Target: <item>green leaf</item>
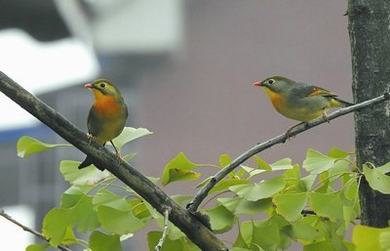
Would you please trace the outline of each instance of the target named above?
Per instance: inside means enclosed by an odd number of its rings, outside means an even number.
[[[338,148],[334,147],[335,148],[331,148],[328,153],[328,156],[334,158],[339,159],[343,159],[349,157],[349,153],[342,150]]]
[[[250,181],[246,179],[241,179],[234,177],[226,177],[215,185],[210,191],[209,194],[215,193],[227,190],[230,187],[235,185],[246,184],[250,183]]]
[[[304,208],[306,204],[307,198],[307,193],[285,193],[281,194],[278,194],[273,197],[273,203],[275,204],[276,208],[276,212],[285,218],[286,220],[291,221],[295,221],[300,218],[302,217],[301,213]]]
[[[79,242],[74,234],[73,230],[71,226],[68,226],[66,229],[64,238],[63,239],[61,243],[61,244],[68,245],[74,244]]]
[[[40,243],[38,244],[30,244],[30,245],[26,247],[25,251],[45,251],[49,246],[49,244],[47,243]]]
[[[257,164],[257,168],[260,169],[268,171],[271,171],[272,169],[271,165],[270,165],[265,161],[258,156],[256,155],[255,154],[254,159],[255,163]]]
[[[94,206],[97,208],[97,214],[99,221],[104,229],[113,233],[121,235],[123,234],[132,233],[138,230],[143,228],[148,223],[149,217],[142,218],[138,218],[140,212],[135,211],[131,206],[132,204],[127,201],[123,198],[105,189],[102,189],[94,196],[93,201]],[[137,216],[134,214],[136,212]]]
[[[386,174],[390,172],[390,162],[387,163],[381,166],[376,168],[377,170],[384,174]]]
[[[233,245],[234,248],[249,248],[249,246],[244,239],[243,235],[242,234],[240,228],[242,227],[239,227],[239,231],[236,239]],[[251,231],[252,233],[252,230]]]
[[[334,166],[335,158],[330,157],[312,149],[308,149],[307,153],[306,158],[303,163],[303,168],[307,170],[309,172],[313,174],[318,174],[327,170],[328,170]]]
[[[113,142],[117,148],[118,150],[128,143],[137,139],[144,136],[154,134],[145,128],[139,128],[125,127],[121,134],[113,140]]]
[[[251,182],[247,179],[242,179],[238,177],[234,176],[227,176],[215,185],[209,192],[209,194],[211,194],[227,190],[230,186],[242,184],[247,184]],[[209,177],[205,179],[201,182],[201,183],[197,185],[197,188],[202,187],[207,184],[210,180],[211,178]]]
[[[286,229],[288,230],[290,236],[294,239],[314,242],[315,241],[319,241],[324,238],[326,233],[322,229],[322,228],[317,226],[319,225],[317,224],[320,220],[319,216],[307,216],[297,220],[296,222],[292,223],[291,227]]]
[[[93,230],[100,226],[97,217],[96,211],[92,203],[92,196],[85,194],[80,188],[72,187],[63,193],[61,200],[61,207],[68,209],[69,218],[69,222],[73,227],[73,225],[77,226],[77,230],[80,232],[84,232]]]
[[[363,165],[363,172],[365,176],[367,181],[372,189],[376,190],[384,194],[390,194],[390,176],[383,174],[381,170],[377,170],[377,168],[369,168],[367,164]]]
[[[259,183],[251,184],[247,184],[231,186],[229,189],[233,192],[234,192],[239,196],[244,198],[250,201],[256,201],[262,199],[268,198],[272,196],[283,189],[285,185],[285,182],[282,176],[278,176],[271,179],[263,181]]]
[[[252,243],[253,231],[253,225],[254,225],[253,221],[244,221],[239,224],[239,235],[236,240],[233,246],[242,247],[250,247],[251,243]]]
[[[326,241],[322,241],[317,243],[313,243],[311,244],[305,245],[303,251],[333,251],[335,250],[333,246],[331,241],[327,240]]]
[[[151,218],[151,214],[148,207],[145,202],[139,198],[138,199],[137,197],[130,200],[129,201],[130,206],[132,210],[133,215],[139,219],[143,221],[146,221],[150,219]]]
[[[122,211],[111,207],[105,206],[99,206],[97,209],[97,214],[100,222],[103,228],[108,231],[117,234],[121,235],[129,233],[133,233],[141,229],[146,226],[146,223],[142,221],[133,215],[132,211]]]
[[[164,186],[172,182],[180,180],[195,180],[199,178],[201,174],[197,172],[192,171],[191,169],[193,169],[199,165],[192,162],[187,158],[183,152],[181,152],[174,158],[167,163],[164,168],[161,178],[161,182]]]
[[[73,207],[71,212],[72,216],[73,223],[76,227],[77,225],[77,230],[80,232],[84,232],[91,231],[95,229],[100,226],[97,215],[97,213],[92,203],[92,197],[90,196],[83,196],[77,204]]]
[[[249,177],[252,177],[262,173],[267,172],[267,170],[261,169],[252,168],[247,166],[241,165],[240,164],[241,169],[245,171],[247,174],[248,172]]]
[[[317,177],[317,175],[313,175],[311,174],[309,175],[308,175],[302,178],[301,179],[302,184],[304,185],[305,191],[310,191],[313,185],[315,180]]]
[[[65,235],[67,231],[67,229],[71,224],[72,220],[70,211],[67,209],[57,208],[53,208],[46,214],[43,220],[43,227],[42,232],[45,237],[50,240],[50,245],[54,246],[58,246],[65,239]]]
[[[34,138],[27,136],[22,136],[17,142],[17,153],[18,157],[23,158],[28,158],[30,155],[46,151],[56,147],[60,147],[73,146],[69,144],[50,144],[42,142]]]
[[[90,236],[89,241],[89,247],[94,251],[122,251],[122,249],[119,235],[108,235],[98,231],[94,231]]]
[[[79,163],[78,161],[64,160],[60,162],[60,171],[64,177],[64,179],[73,185],[84,186],[95,186],[98,182],[108,178],[108,177],[112,176],[107,170],[101,171],[94,167],[95,166],[90,166],[82,169],[78,169]]]
[[[385,250],[381,248],[381,234],[386,233],[390,233],[390,229],[389,227],[385,228],[377,228],[366,226],[360,225],[356,225],[353,230],[352,237],[352,241],[353,243],[356,247],[356,251]],[[382,238],[382,242],[383,244],[383,240]]]
[[[222,153],[219,157],[219,164],[221,168],[222,166],[222,168],[230,164],[232,160],[230,156],[231,155],[229,155],[225,153],[223,155]]]
[[[382,232],[379,237],[379,242],[382,250],[388,250],[386,251],[390,250],[390,231],[386,232]]]
[[[235,197],[231,198],[218,198],[217,201],[232,213],[236,215],[239,214],[254,215],[267,210],[272,207],[272,203],[271,199],[264,199],[256,201],[249,201],[245,199],[238,197]]]
[[[340,192],[330,193],[324,193],[312,192],[310,193],[309,194],[310,202],[311,206],[316,213],[316,214],[320,216],[327,217],[333,221],[335,221],[338,219],[343,219],[343,202],[340,196]]]
[[[119,211],[121,211],[126,212],[131,211],[130,203],[128,203],[125,199],[118,195],[117,195],[106,189],[102,189],[98,192],[97,192],[93,199],[93,204],[97,207],[101,206],[105,206],[110,207]]]
[[[279,231],[279,226],[271,217],[271,219],[264,221],[259,222],[255,222],[253,226],[253,232],[252,243],[259,245],[259,246],[265,250],[276,250],[279,245],[281,241],[280,230]]]
[[[272,171],[273,170],[275,171],[280,170],[286,170],[291,169],[295,166],[292,165],[292,160],[289,158],[285,158],[280,160],[279,160],[271,164]]]
[[[162,246],[161,251],[200,251],[200,249],[194,244],[185,237],[181,237],[180,239],[174,240],[170,239],[169,235],[165,240]],[[155,247],[157,244],[160,238],[161,238],[162,232],[158,231],[152,231],[147,234],[147,236],[148,246],[150,251],[155,251]]]
[[[227,231],[231,229],[234,223],[235,215],[233,214],[223,206],[221,205],[216,206],[216,207],[209,209],[206,210],[208,216],[209,216],[212,229],[214,231],[218,233],[222,233]]]
[[[90,191],[90,187],[86,186],[84,187],[75,186],[71,186],[62,194],[60,203],[60,207],[63,208],[68,208],[72,207],[78,203],[83,196],[86,196],[87,192]]]

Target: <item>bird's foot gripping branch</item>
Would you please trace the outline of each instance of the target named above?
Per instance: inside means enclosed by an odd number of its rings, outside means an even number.
[[[379,245],[380,234],[390,232],[386,229],[380,231],[359,225],[354,226],[352,242],[344,238],[345,231],[360,214],[358,195],[359,185],[363,175],[373,188],[384,193],[389,193],[390,178],[385,175],[390,169],[390,164],[374,169],[369,163],[360,170],[354,166],[354,154],[335,148],[324,154],[309,148],[302,164],[294,163],[289,157],[270,163],[255,154],[285,140],[285,135],[278,136],[254,147],[233,160],[229,154],[221,154],[214,163],[202,164],[192,161],[181,152],[166,164],[160,177],[145,177],[104,148],[96,144],[66,120],[4,75],[1,75],[0,90],[38,118],[75,146],[93,158],[96,165],[108,169],[102,172],[91,166],[81,170],[77,168],[80,162],[65,160],[60,163],[60,171],[70,186],[62,195],[60,206],[49,211],[43,221],[42,236],[53,246],[65,247],[75,245],[96,250],[105,245],[109,245],[109,250],[120,250],[123,241],[155,221],[160,226],[160,230],[150,231],[147,235],[149,250],[225,250],[228,245],[233,251],[266,250],[285,249],[294,242],[299,242],[306,248],[320,250],[325,247],[335,250],[361,245],[363,236],[379,235],[368,242],[371,245]],[[182,194],[167,196],[156,184],[166,186],[178,181],[185,182],[199,180],[204,166],[222,170],[211,178],[206,178],[197,185],[204,193],[190,204],[191,213],[181,207],[190,202],[192,196]],[[25,157],[42,151],[65,146],[48,144],[29,137],[22,137],[18,143],[18,156]],[[147,129],[127,128],[114,142],[120,152],[125,144],[137,138],[151,134]],[[347,113],[389,99],[386,95],[336,111],[326,118],[330,120]],[[239,227],[234,241],[225,243],[216,238],[215,233],[223,233],[231,230],[237,222]],[[291,133],[291,137],[326,121],[319,120],[309,123],[307,127],[297,127]],[[208,194],[213,195],[197,213],[199,206]],[[87,233],[88,240],[79,239],[79,233]],[[262,215],[262,220],[243,220],[249,217],[257,218]],[[127,155],[127,160],[134,155]],[[206,225],[211,226],[211,232]]]

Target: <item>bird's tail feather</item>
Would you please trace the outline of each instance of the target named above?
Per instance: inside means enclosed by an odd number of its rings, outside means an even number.
[[[89,166],[89,165],[93,164],[92,161],[92,157],[91,159],[88,155],[83,162],[78,166],[78,169],[82,169]]]
[[[354,105],[354,104],[343,100],[336,97],[333,97],[333,98],[335,102],[334,106],[337,107],[345,107],[349,106]]]

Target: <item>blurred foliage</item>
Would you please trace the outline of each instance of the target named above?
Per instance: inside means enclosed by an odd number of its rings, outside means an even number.
[[[309,148],[303,164],[293,164],[291,159],[285,158],[270,164],[258,156],[254,156],[244,165],[232,172],[212,189],[210,199],[204,203],[201,213],[208,216],[212,230],[216,233],[224,233],[231,230],[238,234],[232,243],[225,243],[234,251],[263,251],[284,250],[294,242],[299,242],[303,251],[364,250],[390,250],[390,228],[379,229],[360,225],[356,220],[360,214],[358,191],[361,179],[364,175],[372,188],[383,193],[390,194],[390,176],[386,175],[390,170],[390,163],[376,168],[370,163],[365,164],[361,170],[354,165],[354,154],[335,148],[325,154]],[[162,235],[163,217],[153,207],[131,189],[125,186],[106,170],[102,172],[92,166],[78,171],[79,161],[63,160],[60,164],[60,172],[70,186],[62,195],[59,207],[51,209],[43,219],[43,234],[50,240],[48,244],[33,244],[27,247],[28,251],[43,250],[60,245],[78,245],[87,250],[99,251],[122,250],[121,242],[131,237],[138,231],[156,222],[160,229],[150,231],[147,235],[148,247],[152,251]],[[216,164],[198,164],[192,161],[183,153],[179,153],[166,164],[160,177],[148,177],[164,186],[174,182],[186,182],[201,179],[200,167],[222,168],[230,164],[233,158],[224,152],[219,156]],[[169,222],[168,234],[161,250],[200,250],[176,227]],[[22,137],[16,145],[19,157],[24,157],[65,145],[48,144],[29,137]],[[127,128],[115,141],[120,150],[125,144],[152,133],[144,128]],[[173,199],[183,207],[193,196],[185,195],[173,195]],[[352,240],[346,239],[346,231],[349,227],[353,229]],[[197,187],[203,187],[210,179],[206,177]],[[78,237],[81,233],[87,233],[88,241]]]

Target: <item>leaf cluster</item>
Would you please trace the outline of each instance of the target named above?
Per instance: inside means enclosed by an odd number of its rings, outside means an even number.
[[[236,236],[235,241],[226,243],[233,251],[285,250],[293,243],[299,243],[304,251],[323,250],[385,250],[390,248],[390,228],[378,229],[359,225],[357,219],[360,215],[359,192],[360,181],[364,175],[372,188],[386,194],[390,194],[390,177],[386,175],[390,170],[390,163],[376,168],[369,162],[360,169],[355,167],[354,154],[335,148],[325,154],[309,148],[302,164],[293,163],[291,159],[285,158],[270,164],[259,156],[253,157],[214,186],[210,193],[210,199],[203,205],[201,212],[208,220],[213,231],[217,233],[233,232]],[[79,162],[71,160],[62,160],[59,168],[61,173],[70,186],[63,194],[58,207],[52,209],[44,216],[42,232],[50,243],[33,244],[26,248],[30,251],[45,250],[50,246],[67,245],[81,245],[84,249],[96,251],[122,250],[122,242],[154,222],[161,228],[147,232],[148,248],[152,251],[162,235],[163,217],[141,197],[131,189],[121,183],[107,171],[100,171],[92,166],[81,170],[77,169]],[[198,181],[202,176],[201,170],[205,168],[222,169],[233,161],[227,153],[221,154],[216,162],[211,164],[202,164],[193,162],[183,153],[179,153],[166,164],[160,177],[149,177],[154,182],[166,186],[175,182]],[[168,233],[161,250],[200,250],[176,227],[169,222]],[[17,144],[18,156],[25,157],[57,147],[69,146],[62,144],[58,145],[44,143],[31,137],[22,137]],[[145,128],[127,128],[114,142],[121,151],[126,144],[138,138],[152,133]],[[171,197],[183,207],[193,196],[179,194]],[[206,177],[198,183],[198,187],[204,186],[210,179]],[[352,239],[346,238],[346,230],[353,228]],[[135,154],[128,154],[126,158],[131,159]],[[89,236],[86,241],[79,237]]]

